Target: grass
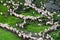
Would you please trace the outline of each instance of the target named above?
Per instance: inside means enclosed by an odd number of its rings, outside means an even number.
[[[54,20],[60,20],[60,16],[57,15],[60,15],[60,14],[57,13],[53,15]]]
[[[54,39],[55,40],[60,40],[60,35],[59,37],[60,33],[60,29],[57,29],[57,30],[50,33],[49,33]]]
[[[8,10],[6,6],[3,6],[3,4],[0,4],[0,12],[4,12],[2,13],[4,14],[8,12]]]
[[[42,32],[46,29],[50,27],[51,26],[46,25],[42,25],[40,26],[39,27],[38,22],[34,21],[36,22],[30,22],[29,25],[26,26],[26,30],[30,31],[31,32],[38,32],[36,33],[41,32]]]
[[[21,9],[19,9],[15,12],[17,12],[17,14],[21,14],[25,16],[35,16],[36,17],[42,15],[38,13],[38,12],[31,8],[29,8],[25,10],[20,12],[21,11],[17,11]]]
[[[20,14],[22,14],[26,16],[37,16],[35,17],[40,16],[40,14],[34,10],[32,8],[31,10],[27,10],[26,12]],[[28,12],[27,13],[27,11],[28,11]],[[34,12],[34,13],[33,14],[33,12]]]
[[[23,40],[20,38],[15,34],[10,32],[5,29],[0,28],[0,40]]]
[[[0,16],[0,23],[6,23],[14,27],[16,24],[16,23],[20,23],[24,20],[14,17],[15,16],[10,16],[10,15],[6,17],[1,15]]]

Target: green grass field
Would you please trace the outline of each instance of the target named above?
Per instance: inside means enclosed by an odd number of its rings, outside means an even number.
[[[55,40],[60,40],[60,35],[59,37],[60,33],[60,29],[57,30],[53,32],[49,33],[54,39]]]
[[[5,29],[0,28],[0,40],[23,40],[20,38],[15,34],[9,31],[8,31]]]

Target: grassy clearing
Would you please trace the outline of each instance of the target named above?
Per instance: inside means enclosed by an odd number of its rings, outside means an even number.
[[[23,40],[20,38],[15,34],[10,32],[5,29],[0,28],[0,40]]]
[[[60,16],[57,15],[60,15],[60,14],[57,13],[53,15],[54,20],[60,21]]]
[[[39,27],[38,22],[30,22],[29,25],[26,26],[26,30],[30,31],[31,32],[38,32],[36,33],[41,32],[42,32],[46,29],[50,27],[51,26],[46,25],[42,25],[40,26]]]
[[[2,13],[4,14],[8,12],[8,10],[6,6],[3,6],[3,4],[0,4],[0,12],[4,12]]]
[[[6,23],[14,27],[15,25],[16,27],[16,23],[20,23],[24,20],[14,17],[15,16],[10,16],[10,15],[6,17],[1,15],[0,16],[0,23]]]
[[[40,14],[34,10],[32,9],[28,10],[25,12],[20,14],[22,14],[26,16],[37,16],[35,17],[40,16]]]
[[[38,12],[31,8],[25,9],[24,11],[18,11],[18,10],[21,10],[20,8],[16,10],[17,14],[21,14],[25,16],[34,16],[37,17],[37,16],[40,16],[41,14],[39,14]],[[23,10],[23,9],[22,10]]]
[[[60,29],[58,29],[59,30],[54,31],[50,33],[49,33],[54,39],[55,40],[60,40],[60,35],[59,37],[60,33],[60,30],[59,32]]]

